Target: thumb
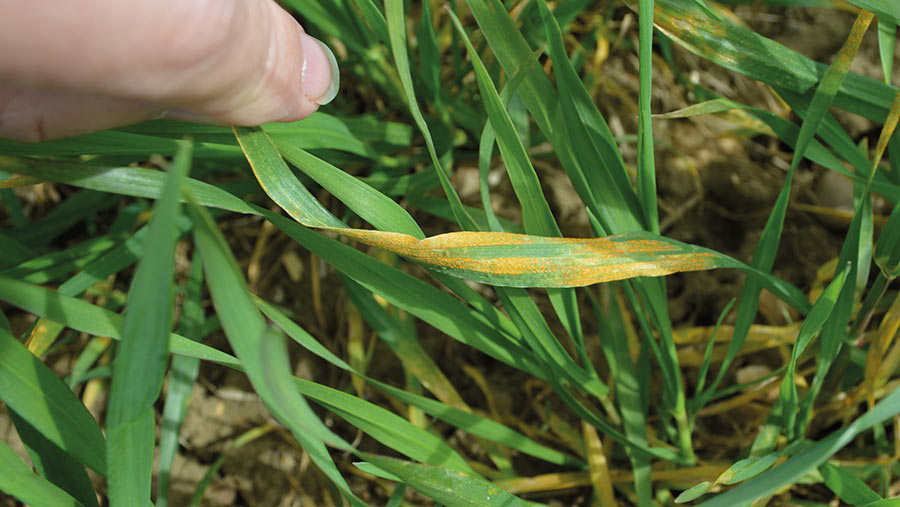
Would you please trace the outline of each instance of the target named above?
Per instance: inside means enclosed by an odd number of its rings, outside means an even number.
[[[232,0],[240,3],[235,8],[238,12],[228,21],[224,35],[211,33],[209,43],[199,51],[196,70],[173,67],[161,73],[174,75],[172,82],[181,84],[168,89],[168,95],[157,98],[140,98],[176,107],[168,116],[190,118],[196,115],[202,121],[204,116],[220,122],[244,125],[254,125],[275,121],[294,121],[310,115],[321,105],[327,104],[336,96],[339,85],[339,72],[337,62],[331,50],[322,42],[312,37],[287,13],[272,0]],[[207,33],[218,30],[213,22]]]
[[[258,0],[263,4],[259,9],[267,14],[250,14],[247,19],[234,18],[229,25],[231,36],[221,44],[213,47],[210,55],[203,60],[211,62],[211,68],[186,88],[195,88],[185,93],[186,105],[172,102],[184,109],[224,122],[245,125],[253,125],[273,121],[294,121],[312,114],[319,106],[331,102],[337,93],[339,85],[339,70],[334,54],[324,43],[307,34],[299,24],[272,0]],[[248,0],[234,0],[246,6]]]
[[[224,123],[253,125],[274,121],[291,121],[306,117],[335,96],[339,78],[336,61],[325,45],[308,35],[291,16],[271,0],[92,0],[84,2],[33,2],[29,0],[0,1],[0,48],[4,48],[4,58],[0,60],[0,82],[10,87],[104,97],[177,109]],[[59,37],[59,33],[73,34],[69,37]]]

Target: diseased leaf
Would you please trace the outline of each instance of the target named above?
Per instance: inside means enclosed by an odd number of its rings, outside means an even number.
[[[274,145],[261,129],[234,128],[256,176],[273,200],[301,224],[340,234],[368,245],[380,247],[454,276],[499,286],[522,287],[575,287],[642,276],[663,276],[671,273],[729,267],[742,269],[755,276],[756,272],[738,261],[710,250],[685,244],[647,232],[638,231],[602,238],[554,238],[495,232],[475,232],[467,231],[443,234],[421,240],[406,234],[348,228],[326,211],[290,172]],[[772,277],[764,276],[760,282],[791,304],[804,311],[809,305],[796,289]]]

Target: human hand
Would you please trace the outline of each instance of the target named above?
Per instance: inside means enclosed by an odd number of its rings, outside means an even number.
[[[0,0],[0,137],[28,141],[46,140],[131,124],[158,117],[215,123],[247,125],[303,119],[335,96],[339,82],[337,65],[331,50],[305,32],[294,19],[272,0],[102,0],[62,1]]]

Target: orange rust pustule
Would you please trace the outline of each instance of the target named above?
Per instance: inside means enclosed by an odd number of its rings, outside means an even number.
[[[517,263],[517,259],[505,259],[492,262],[490,266],[479,264],[473,265],[466,268],[456,267],[474,275],[469,277],[491,282],[490,277],[482,275],[486,273],[509,277],[508,281],[517,286],[570,287],[591,285],[597,283],[609,282],[641,276],[663,276],[679,272],[706,270],[721,267],[715,256],[709,253],[699,254],[678,254],[657,262],[637,262],[615,265],[581,267],[577,266],[556,266],[557,269],[542,270],[528,262]],[[515,283],[518,277],[523,278],[522,283]]]
[[[552,286],[579,286],[640,276],[661,276],[677,272],[703,270],[718,267],[717,256],[708,252],[670,253],[679,251],[677,246],[664,241],[649,239],[626,239],[620,235],[601,238],[550,238],[508,233],[484,232],[464,232],[448,233],[421,240],[405,234],[370,230],[325,228],[371,246],[376,246],[419,262],[447,269],[481,274],[478,278],[487,279],[492,276],[516,278],[541,278],[541,284]],[[482,258],[456,255],[451,250],[463,248],[491,246],[510,246],[512,251],[534,244],[570,245],[574,250],[565,256],[539,257],[518,256]],[[653,260],[634,260],[632,256],[659,255]]]

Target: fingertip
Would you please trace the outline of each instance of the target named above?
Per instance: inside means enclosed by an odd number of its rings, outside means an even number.
[[[336,58],[330,48],[323,42],[301,31],[300,37],[304,53],[304,60],[301,73],[303,95],[310,101],[319,105],[325,105],[331,102],[337,95],[340,83],[340,74]]]

